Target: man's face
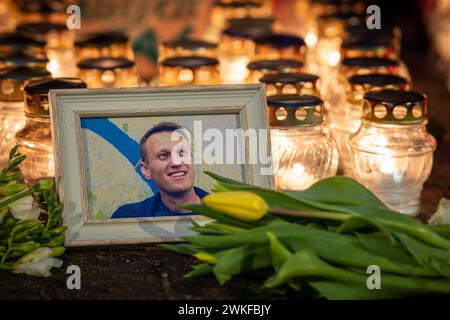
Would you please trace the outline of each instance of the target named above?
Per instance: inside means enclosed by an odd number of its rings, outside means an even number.
[[[170,193],[176,193],[189,191],[193,186],[195,174],[191,158],[190,146],[186,138],[178,132],[160,132],[150,136],[145,143],[145,149],[148,160],[148,163],[142,162],[141,167],[144,176],[148,179],[153,179],[160,190]]]

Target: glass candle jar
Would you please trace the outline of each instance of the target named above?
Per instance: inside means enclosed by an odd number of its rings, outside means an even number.
[[[346,25],[345,30],[347,40],[348,39],[353,39],[378,38],[383,38],[387,39],[392,42],[395,51],[395,55],[400,58],[402,33],[400,28],[396,26],[386,25],[386,23],[383,23],[383,29],[368,29],[365,21],[361,21],[361,23],[352,25]]]
[[[249,73],[248,77],[247,82],[252,83],[259,83],[259,81],[263,76],[271,74],[286,73],[296,73],[301,72],[303,68],[303,64],[301,61],[292,59],[274,59],[272,60],[259,60],[251,62],[247,66]]]
[[[193,56],[187,56],[183,57],[175,57],[166,59],[161,63],[160,78],[160,85],[168,86],[173,85],[195,85],[218,84],[220,83],[219,68],[219,63],[217,59],[207,57]]]
[[[3,168],[7,163],[10,150],[15,145],[14,136],[18,130],[25,126],[25,116],[23,112],[23,86],[27,81],[48,77],[50,77],[50,73],[44,68],[16,67],[10,67],[8,68],[0,69],[0,167]]]
[[[72,30],[69,30],[66,25],[51,23],[30,23],[19,25],[16,29],[18,33],[41,40],[45,40],[47,44],[46,51],[49,61],[47,68],[52,74],[53,77],[70,77],[76,75],[76,68],[74,50],[73,46],[74,36]]]
[[[54,161],[50,121],[48,95],[49,90],[54,89],[63,89],[86,88],[86,84],[81,80],[77,78],[56,78],[52,79],[45,79],[31,82],[25,86],[24,90],[25,98],[25,108],[26,124],[24,128],[17,132],[15,138],[16,142],[19,147],[19,152],[27,156],[26,160],[19,167],[27,184],[31,185],[43,178],[50,177],[54,177]]]
[[[85,35],[75,41],[74,45],[77,62],[87,59],[106,57],[125,57],[133,61],[133,54],[128,37],[126,34],[118,32],[102,32],[100,33],[93,33]]]
[[[255,40],[256,44],[255,49],[255,59],[296,59],[305,62],[306,45],[303,39],[297,36],[288,34],[280,33],[272,33],[272,34],[259,38]]]
[[[355,75],[348,78],[348,85],[346,91],[346,99],[340,104],[330,106],[329,112],[331,115],[328,120],[328,125],[332,135],[336,141],[339,153],[339,166],[341,170],[346,176],[353,177],[353,170],[354,168],[352,151],[350,150],[349,141],[351,134],[355,133],[360,126],[361,120],[363,96],[367,92],[385,89],[410,90],[409,82],[404,78],[395,75],[375,74],[368,74],[366,75]]]
[[[137,86],[138,81],[133,62],[125,58],[119,57],[101,57],[99,58],[85,59],[78,63],[79,73],[79,77],[85,81],[90,88],[127,87]]]
[[[341,50],[341,55],[343,59],[346,58],[363,57],[361,56],[370,57],[380,57],[396,59],[396,52],[393,41],[389,37],[377,36],[370,36],[372,37],[356,38],[348,38],[342,43]]]
[[[198,56],[213,57],[217,57],[218,51],[217,49],[218,45],[214,43],[201,40],[193,39],[185,39],[181,40],[177,40],[163,43],[159,48],[159,60],[162,61],[168,58],[172,57],[189,56]]]
[[[318,76],[310,74],[302,73],[279,73],[277,74],[267,75],[261,78],[260,81],[265,84],[266,94],[268,96],[284,94],[311,95],[315,96],[320,97],[319,82]]]
[[[418,92],[389,90],[365,93],[360,129],[350,138],[351,149],[354,155],[355,169],[355,178],[373,192],[391,209],[410,215],[416,215],[419,209],[422,186],[430,174],[433,160],[433,152],[436,147],[436,140],[426,131],[427,115],[427,98]]]
[[[341,13],[326,14],[321,16],[317,19],[317,40],[316,45],[308,48],[306,67],[307,71],[318,75],[322,81],[327,82],[329,77],[338,65],[341,59],[341,54],[340,49],[345,33],[345,26],[349,24],[352,25],[361,22],[361,16],[358,16],[351,13]]]
[[[319,180],[336,174],[338,162],[338,156],[334,141],[327,133],[324,123],[324,110],[322,100],[316,97],[308,95],[276,95],[267,97],[271,138],[272,154],[274,167],[275,185],[277,189],[286,190],[302,190],[306,189]]]
[[[46,42],[44,41],[36,40],[17,33],[5,33],[0,35],[0,53],[23,52],[32,53],[30,54],[37,53],[44,54],[45,50]]]
[[[3,0],[1,1],[0,2],[0,32],[4,32],[11,31],[15,28],[17,16],[17,9],[14,0]]]
[[[217,1],[214,5],[212,10],[211,19],[211,30],[209,31],[211,34],[215,32],[218,36],[222,30],[226,27],[226,21],[231,19],[248,18],[264,18],[270,16],[271,12],[269,7],[262,2],[254,1]],[[219,39],[214,39],[211,41],[216,41]]]
[[[54,23],[65,24],[67,17],[67,2],[58,0],[54,1],[53,0],[47,1],[30,1],[15,1],[18,2],[18,21],[21,23]]]
[[[364,1],[358,0],[344,0],[346,1],[338,0],[310,0],[310,6],[311,10],[315,16],[320,17],[318,16],[329,15],[339,13],[352,13],[356,14],[358,13],[362,13],[365,9]]]
[[[49,61],[44,54],[33,53],[35,54],[20,52],[13,52],[0,55],[0,68],[15,66],[21,66],[41,68],[46,68]]]
[[[232,26],[224,30],[221,37],[219,48],[219,52],[220,70],[221,78],[224,83],[235,83],[244,82],[248,75],[248,72],[246,66],[253,58],[255,54],[255,39],[266,35],[270,33],[271,24],[257,23],[251,20],[253,22],[241,23],[233,22]]]
[[[322,82],[322,97],[327,102],[325,105],[328,111],[327,116],[327,122],[332,122],[334,114],[331,109],[331,106],[341,105],[345,104],[346,94],[348,86],[348,78],[354,75],[373,74],[391,74],[400,75],[398,62],[392,59],[375,57],[358,57],[356,58],[349,58],[343,59],[336,72],[328,77],[328,81]]]

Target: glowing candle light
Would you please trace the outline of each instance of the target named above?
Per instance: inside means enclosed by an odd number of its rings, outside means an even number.
[[[256,45],[255,48],[255,59],[296,59],[304,62],[306,53],[306,46],[305,41],[301,38],[297,36],[289,34],[281,33],[274,33],[261,37],[255,40]]]
[[[78,76],[86,82],[90,88],[121,87],[128,87],[137,86],[138,81],[133,61],[120,57],[101,57],[99,58],[85,59],[78,63],[79,72]]]
[[[336,174],[338,157],[336,148],[333,139],[326,133],[324,122],[324,110],[322,100],[316,97],[308,95],[290,95],[271,95],[267,99],[269,110],[269,121],[271,128],[271,140],[275,181],[276,188],[290,190],[304,190],[319,180]]]
[[[210,42],[196,39],[181,39],[183,40],[178,40],[166,42],[159,46],[159,61],[163,61],[167,58],[185,56],[194,56],[217,57],[218,53],[218,44]]]
[[[16,133],[15,137],[15,141],[19,147],[19,152],[27,156],[27,160],[20,165],[20,169],[23,175],[25,182],[30,185],[35,183],[42,178],[50,177],[54,177],[54,162],[49,110],[48,94],[49,90],[57,88],[59,89],[86,88],[86,84],[78,78],[58,78],[33,81],[27,84],[24,89],[25,95],[25,110],[26,122],[25,127]]]
[[[28,23],[19,25],[16,29],[19,33],[31,38],[46,41],[46,51],[48,58],[50,61],[47,68],[52,74],[53,77],[67,77],[74,76],[76,73],[75,59],[73,45],[73,32],[67,28],[65,24],[47,23]]]
[[[361,122],[363,95],[368,92],[376,90],[387,89],[409,90],[409,84],[407,80],[401,77],[395,75],[373,74],[355,75],[348,78],[348,82],[345,99],[338,104],[331,106],[329,110],[330,117],[328,118],[330,130],[337,144],[339,152],[339,162],[340,168],[345,175],[352,177],[354,165],[352,161],[352,153],[349,146],[349,142],[350,136],[358,130]]]
[[[416,92],[393,90],[383,90],[365,94],[360,129],[350,137],[350,146],[354,156],[354,172],[355,178],[373,192],[390,208],[411,215],[417,215],[419,208],[421,190],[431,171],[433,159],[433,152],[436,147],[436,141],[427,131],[425,126],[427,122],[427,101],[425,96]]]
[[[320,97],[319,82],[318,76],[310,74],[302,73],[280,73],[276,74],[267,75],[261,78],[260,81],[265,84],[266,91],[266,95],[269,96],[279,94],[285,94],[312,95]]]
[[[174,57],[165,59],[161,64],[160,79],[160,85],[186,85],[217,84],[220,82],[219,73],[219,61],[213,58],[196,56],[184,56],[182,57]]]
[[[133,54],[129,40],[126,34],[118,32],[102,32],[98,33],[94,33],[86,34],[78,38],[74,43],[77,62],[90,58],[111,57],[123,57],[133,61]]]
[[[266,75],[281,73],[296,73],[301,72],[303,68],[303,64],[301,61],[293,59],[270,59],[266,60],[259,60],[253,61],[246,66],[249,71],[249,73],[247,81],[250,83],[258,83],[261,78]]]
[[[41,69],[25,67],[11,67],[0,70],[0,165],[4,166],[7,162],[10,150],[15,145],[14,136],[18,130],[25,126],[26,119],[23,111],[24,103],[22,87],[28,81],[48,77],[50,77],[50,73],[41,67]]]

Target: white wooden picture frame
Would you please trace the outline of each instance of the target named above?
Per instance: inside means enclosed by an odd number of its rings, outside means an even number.
[[[209,221],[204,216],[181,216],[150,218],[111,219],[106,221],[89,220],[88,209],[83,148],[80,123],[83,117],[131,117],[167,115],[183,116],[188,115],[237,114],[241,128],[265,129],[267,133],[268,152],[270,158],[270,141],[266,113],[266,102],[264,88],[261,84],[248,85],[188,86],[178,87],[101,89],[51,90],[49,94],[55,163],[55,176],[57,191],[64,205],[63,222],[68,228],[65,234],[65,245],[73,247],[133,244],[180,241],[181,237],[194,234],[188,229],[192,226],[191,219],[196,220],[200,224]],[[273,176],[261,173],[261,164],[248,165],[244,164],[246,183],[269,188],[273,187]],[[248,152],[247,140],[244,145],[246,156]]]

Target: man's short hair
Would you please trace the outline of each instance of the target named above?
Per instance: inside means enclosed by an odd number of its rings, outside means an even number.
[[[178,130],[183,129],[183,127],[175,123],[171,122],[161,122],[148,130],[145,135],[141,138],[140,143],[140,148],[141,158],[143,162],[148,163],[148,157],[145,150],[145,144],[149,138],[151,136],[157,133],[164,132],[173,132]],[[180,133],[184,135],[182,130]]]

